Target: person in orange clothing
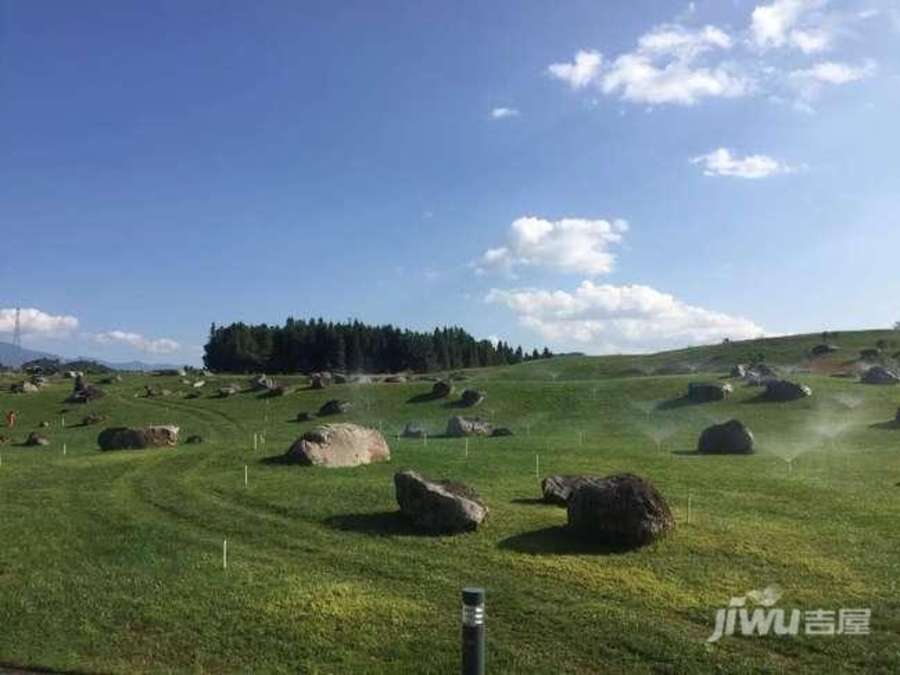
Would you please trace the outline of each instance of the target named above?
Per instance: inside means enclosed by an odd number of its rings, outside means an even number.
[[[9,429],[15,427],[16,421],[16,412],[13,410],[9,410],[6,414],[6,425]]]

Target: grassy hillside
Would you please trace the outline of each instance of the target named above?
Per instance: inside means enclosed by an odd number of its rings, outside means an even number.
[[[733,364],[762,360],[767,363],[816,372],[831,373],[852,370],[858,365],[861,350],[875,347],[881,340],[886,346],[882,353],[886,362],[896,362],[894,355],[900,351],[900,331],[889,330],[842,331],[830,336],[824,341],[821,334],[809,334],[731,342],[726,344],[701,346],[644,355],[582,356],[569,356],[524,363],[512,368],[485,371],[485,376],[498,379],[572,380],[649,375],[686,374],[693,372],[727,373]],[[838,351],[823,357],[812,357],[811,350],[822,342],[838,347]]]
[[[814,389],[813,398],[786,404],[755,403],[758,390],[738,386],[732,400],[699,406],[658,405],[681,395],[692,376],[612,377],[625,360],[572,357],[471,374],[468,383],[488,392],[479,413],[514,429],[514,437],[469,441],[453,439],[398,440],[394,434],[407,422],[419,421],[438,434],[456,409],[441,401],[414,402],[430,383],[345,385],[268,400],[248,392],[229,399],[184,399],[177,379],[128,376],[99,403],[80,408],[62,403],[71,383],[58,381],[36,395],[0,394],[0,407],[20,410],[16,443],[43,420],[51,422],[49,448],[0,447],[0,663],[17,666],[109,672],[453,672],[458,668],[459,590],[475,583],[488,588],[489,672],[624,672],[899,671],[900,602],[897,598],[900,431],[889,425],[900,402],[900,390],[810,373],[796,376]],[[536,454],[541,473],[632,471],[651,478],[670,502],[679,524],[673,536],[647,548],[619,555],[585,550],[564,534],[565,510],[537,503]],[[784,588],[783,607],[805,609],[872,608],[872,636],[729,638],[707,646],[715,612],[733,596],[773,584]],[[382,428],[392,447],[392,463],[348,469],[308,468],[267,463],[314,423],[295,423],[297,411],[312,411],[332,396],[355,402],[347,420]],[[397,517],[391,475],[406,467],[467,482],[480,491],[492,513],[477,533],[447,538],[417,536]],[[87,411],[102,412],[115,424],[174,423],[207,442],[173,449],[100,453],[95,443],[99,428],[72,426]],[[710,422],[737,416],[757,434],[760,452],[751,457],[695,457],[696,435]],[[729,363],[746,343],[628,360],[660,366],[681,358]],[[770,362],[794,364],[817,339],[801,337],[766,343]],[[835,339],[849,354],[882,334],[873,332]],[[174,390],[171,397],[150,400],[139,395],[148,382]],[[229,566],[222,570],[222,540],[228,538]],[[267,441],[253,451],[252,433],[263,432]],[[209,387],[241,379],[219,375]],[[691,495],[691,524],[685,511]]]

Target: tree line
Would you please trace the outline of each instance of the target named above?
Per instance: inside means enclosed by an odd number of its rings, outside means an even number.
[[[304,320],[288,318],[284,326],[250,325],[240,322],[224,326],[213,324],[205,348],[204,363],[209,370],[245,373],[251,372],[306,373],[324,370],[351,372],[396,372],[408,370],[420,372],[513,364],[553,356],[546,346],[540,353],[536,348],[530,353],[501,341],[477,340],[460,327],[437,328],[432,332],[419,332],[403,329],[391,325],[371,326],[354,320],[343,323],[327,322],[322,319]]]

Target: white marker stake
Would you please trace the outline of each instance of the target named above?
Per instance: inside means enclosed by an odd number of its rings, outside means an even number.
[[[61,427],[64,428],[65,428],[65,417],[61,417]]]
[[[536,476],[537,480],[540,480],[540,474],[539,455],[537,454],[536,453],[535,458]]]
[[[428,442],[427,432],[423,434],[423,445],[427,447],[427,440]]]
[[[248,485],[248,467],[246,464],[244,467],[244,486],[247,487]]]
[[[258,448],[258,440],[257,435],[255,432],[253,435],[253,448],[255,452]]]
[[[62,454],[65,455],[67,454],[67,447],[66,443],[63,443]]]
[[[382,420],[379,420],[378,424],[379,432],[382,433],[383,433],[383,425]]]
[[[223,569],[227,569],[227,540],[223,540]]]
[[[691,522],[692,510],[692,495],[690,491],[688,495],[687,510],[687,523],[689,526]]]
[[[469,440],[467,437],[465,440],[465,457],[467,458],[469,454]]]

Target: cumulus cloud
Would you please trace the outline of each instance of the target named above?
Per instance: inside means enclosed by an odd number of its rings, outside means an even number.
[[[586,279],[572,293],[563,290],[519,289],[510,290],[492,289],[485,297],[486,302],[505,306],[518,315],[521,324],[537,332],[544,340],[565,347],[591,347],[598,351],[640,351],[691,344],[717,342],[725,338],[742,339],[757,337],[765,331],[750,319],[737,317],[688,304],[672,296],[645,285],[599,285]]]
[[[596,78],[602,64],[602,55],[596,51],[579,50],[576,54],[572,63],[555,63],[548,66],[548,73],[553,77],[566,82],[574,89],[580,89],[589,85]]]
[[[505,107],[499,107],[491,109],[491,119],[502,119],[506,118],[519,116],[520,113],[518,109]]]
[[[762,93],[774,100],[783,101],[786,95],[797,99],[797,109],[809,110],[808,99],[815,96],[828,75],[819,76],[820,65],[793,72],[785,66],[786,50],[809,56],[835,49],[841,37],[855,34],[852,26],[879,14],[872,11],[833,10],[826,0],[771,0],[754,7],[744,28],[728,32],[716,26],[690,27],[677,22],[658,25],[639,37],[633,49],[617,55],[603,55],[600,51],[581,49],[572,62],[554,63],[547,68],[550,75],[569,84],[572,89],[592,88],[617,99],[645,105],[692,105],[709,98],[735,98]],[[791,81],[808,70],[817,87],[798,87]],[[680,16],[679,21],[691,21],[691,12]]]
[[[96,343],[105,345],[112,344],[124,344],[143,352],[153,354],[170,354],[180,349],[180,344],[172,339],[166,338],[150,339],[138,333],[115,330],[95,334],[91,337]]]
[[[796,79],[828,84],[840,85],[867,78],[873,75],[876,69],[876,63],[870,59],[858,65],[830,61],[820,62],[807,69],[800,69],[792,71],[791,76]]]
[[[731,97],[742,96],[750,91],[752,83],[735,69],[732,63],[704,64],[699,61],[708,52],[727,50],[732,47],[733,40],[725,31],[710,25],[694,30],[675,24],[664,24],[653,29],[639,38],[636,50],[619,55],[604,68],[601,53],[580,51],[572,64],[554,64],[549,67],[551,74],[568,82],[576,90],[594,83],[603,93],[638,103],[691,105],[705,97]]]
[[[77,330],[79,323],[78,319],[73,316],[63,315],[52,315],[35,308],[21,308],[20,313],[20,325],[22,333],[28,335],[37,335],[47,337],[64,337]],[[0,310],[0,333],[14,333],[16,308],[5,308]]]
[[[701,166],[705,175],[710,176],[725,176],[749,179],[759,179],[782,173],[788,173],[794,170],[791,167],[769,156],[759,154],[740,157],[733,155],[729,149],[721,147],[706,154],[692,158],[690,162]]]
[[[609,273],[613,268],[616,256],[609,251],[610,246],[621,242],[628,226],[625,220],[593,220],[578,218],[565,218],[553,221],[538,217],[526,216],[517,219],[510,225],[507,245],[487,250],[474,265],[480,271],[504,271],[510,273],[518,266],[540,266],[567,273],[578,273],[593,276]]]
[[[806,53],[821,51],[829,46],[830,34],[822,28],[800,27],[801,21],[811,13],[825,5],[824,0],[776,0],[770,4],[757,6],[752,12],[750,32],[753,43],[762,49],[790,46],[795,47]]]

